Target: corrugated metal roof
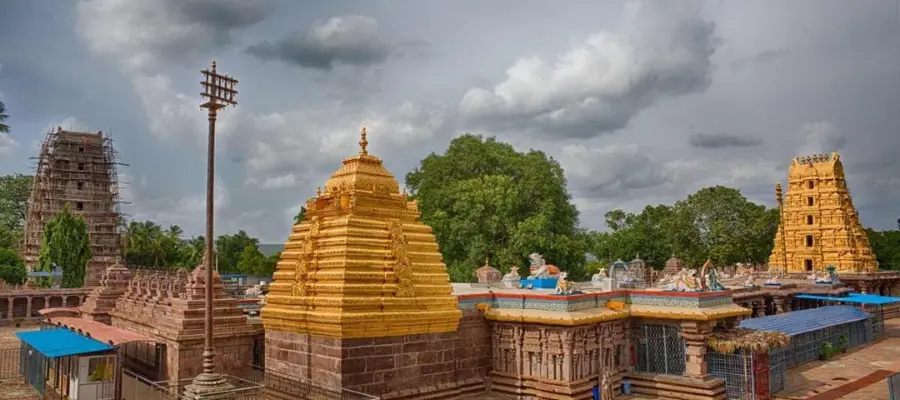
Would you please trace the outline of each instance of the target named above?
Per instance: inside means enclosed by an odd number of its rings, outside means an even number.
[[[156,342],[156,340],[144,335],[83,318],[59,316],[61,317],[51,317],[47,320],[53,324],[59,324],[65,327],[81,331],[93,338],[104,343],[110,343],[113,345],[118,345],[128,342],[139,341]]]
[[[782,332],[788,335],[793,336],[822,329],[829,327],[871,318],[870,314],[855,307],[843,305],[839,306],[829,306],[789,312],[770,316],[749,319],[741,321],[740,327],[757,330]]]
[[[858,304],[881,305],[900,303],[900,298],[868,294],[850,293],[845,297],[836,297],[819,295],[803,294],[794,296],[795,298],[817,300],[837,301],[847,303]]]
[[[48,329],[33,331],[17,332],[16,335],[21,341],[29,345],[48,358],[53,358],[106,351],[113,349],[115,347],[66,329]]]

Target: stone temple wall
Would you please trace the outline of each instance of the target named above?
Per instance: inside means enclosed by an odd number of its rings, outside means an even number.
[[[418,398],[420,394],[440,395],[452,398],[468,393],[479,393],[485,390],[485,381],[491,367],[491,336],[489,324],[478,311],[466,311],[457,331],[450,333],[407,335],[365,339],[341,339],[278,331],[266,331],[266,369],[304,378],[314,378],[316,383],[341,387],[365,393],[390,394],[384,398]]]

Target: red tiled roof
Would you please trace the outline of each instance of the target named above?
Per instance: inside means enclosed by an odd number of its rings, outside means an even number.
[[[50,314],[56,312],[72,312],[77,314],[80,312],[78,308],[72,307],[56,307],[52,308],[45,308],[38,311],[39,315],[45,315]]]
[[[60,325],[77,330],[81,330],[84,334],[88,334],[93,338],[104,343],[109,343],[116,345],[136,341],[146,341],[155,342],[155,340],[149,337],[133,332],[115,327],[91,320],[74,317],[51,317],[47,319],[51,324]]]

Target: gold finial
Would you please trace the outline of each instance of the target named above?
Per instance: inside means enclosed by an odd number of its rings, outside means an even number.
[[[361,148],[361,155],[367,155],[367,148],[368,142],[366,138],[367,136],[367,130],[366,126],[363,126],[361,130],[361,139],[359,143],[359,144]]]
[[[490,256],[486,257],[485,264],[485,266],[490,266],[489,263],[489,257]]]

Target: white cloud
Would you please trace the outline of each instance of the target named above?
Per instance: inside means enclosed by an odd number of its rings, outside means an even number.
[[[612,145],[601,147],[589,148],[583,145],[567,145],[562,148],[560,161],[570,182],[570,187],[577,192],[598,195],[615,196],[632,189],[639,189],[661,185],[667,181],[668,177],[662,167],[651,159],[635,145],[622,146]]]
[[[71,131],[86,132],[90,131],[89,127],[84,123],[75,117],[69,116],[57,122],[49,124],[43,129],[42,133],[46,133],[52,130],[56,130],[57,128],[61,128],[64,130]]]
[[[710,58],[714,51],[713,29],[715,25],[698,17],[699,7],[688,6],[682,2],[650,2],[653,4],[629,3],[627,20],[622,32],[601,32],[590,36],[581,44],[563,53],[552,63],[535,56],[519,59],[506,72],[507,78],[492,89],[474,88],[467,90],[459,105],[460,114],[471,122],[502,129],[537,129],[548,135],[560,136],[591,137],[623,128],[638,112],[667,96],[675,96],[705,90],[709,83],[712,66]]]
[[[7,133],[0,133],[0,154],[5,154],[3,155],[10,154],[15,149],[19,147],[19,143],[15,140]]]
[[[271,12],[272,0],[80,0],[76,8],[76,29],[87,42],[92,51],[113,57],[129,70],[156,69],[162,62],[178,59],[183,61],[187,58],[208,53],[231,43],[232,32],[251,26],[264,19]]]
[[[804,143],[800,150],[799,154],[805,155],[820,154],[826,154],[832,152],[841,150],[846,144],[846,139],[843,133],[839,132],[833,124],[827,121],[818,121],[804,124],[800,129],[800,132],[803,137]]]

